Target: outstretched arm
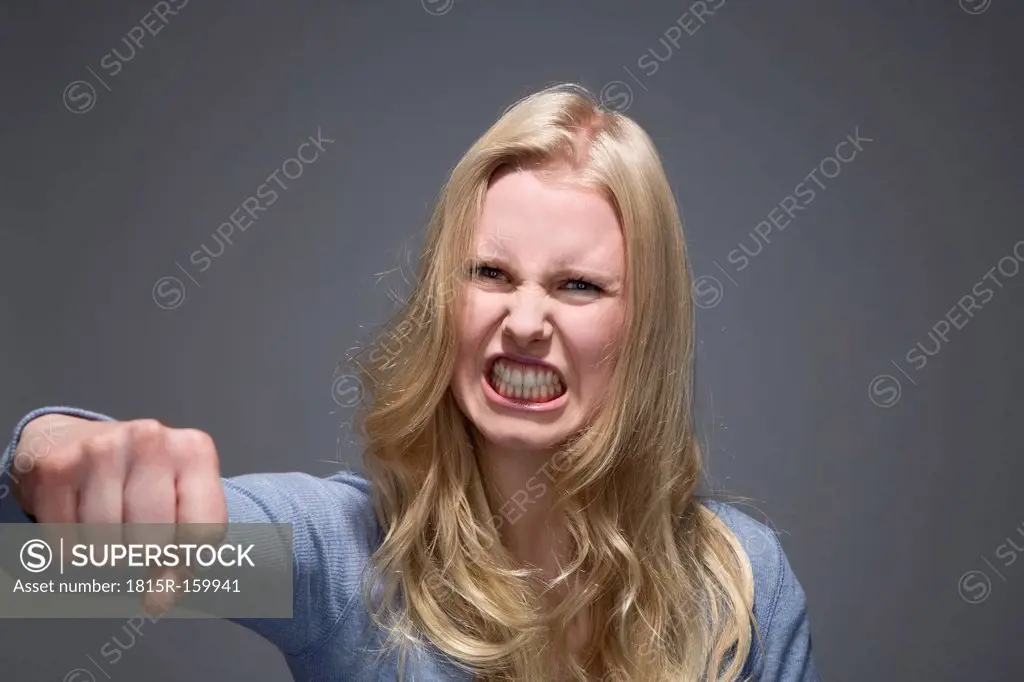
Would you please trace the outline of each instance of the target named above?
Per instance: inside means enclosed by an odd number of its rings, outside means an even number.
[[[221,479],[218,454],[212,438],[199,430],[170,428],[154,420],[117,421],[99,413],[68,407],[37,409],[20,421],[0,463],[0,522],[29,521],[60,523],[290,523],[293,527],[293,618],[233,619],[267,638],[289,657],[301,657],[319,648],[343,623],[344,617],[359,594],[359,573],[376,529],[361,479],[342,473],[326,480],[303,474],[254,474]]]

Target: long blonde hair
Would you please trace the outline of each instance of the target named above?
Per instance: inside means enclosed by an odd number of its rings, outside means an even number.
[[[751,648],[754,623],[752,567],[735,534],[696,497],[702,459],[692,413],[693,314],[688,259],[675,199],[651,139],[631,118],[604,108],[581,86],[559,84],[525,98],[510,107],[458,162],[440,194],[426,233],[416,284],[400,312],[352,358],[360,368],[362,383],[370,389],[355,422],[366,444],[365,463],[384,540],[372,557],[363,594],[372,618],[387,634],[386,647],[404,648],[429,642],[484,680],[551,680],[554,661],[568,678],[649,681],[737,680]],[[490,181],[504,168],[568,168],[573,182],[602,193],[619,214],[627,257],[626,317],[616,349],[609,393],[594,418],[558,452],[562,463],[550,487],[574,541],[574,558],[554,584],[574,586],[560,605],[547,606],[534,578],[504,549],[476,459],[474,429],[458,407],[451,391],[463,276],[472,251],[475,225]],[[580,653],[566,650],[563,634],[574,614],[591,613],[593,639]]]

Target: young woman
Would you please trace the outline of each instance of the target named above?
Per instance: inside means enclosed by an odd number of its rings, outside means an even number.
[[[15,497],[25,513],[42,522],[271,522],[294,524],[294,618],[239,621],[270,639],[284,654],[297,680],[411,679],[418,680],[629,680],[641,682],[745,679],[790,682],[816,681],[804,595],[773,532],[730,506],[696,496],[702,462],[692,414],[693,308],[681,219],[657,153],[647,134],[627,116],[606,110],[579,86],[558,86],[525,98],[509,109],[465,154],[442,191],[427,234],[417,286],[403,310],[355,360],[368,393],[360,421],[368,480],[347,472],[323,480],[304,474],[250,475],[221,480],[214,442],[203,432],[167,427],[154,420],[115,421],[103,415],[70,407],[36,409],[21,421],[4,459],[9,467],[18,446],[63,420],[56,446],[19,479]]]

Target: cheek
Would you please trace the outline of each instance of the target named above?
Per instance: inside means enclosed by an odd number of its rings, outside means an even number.
[[[475,364],[480,360],[480,356],[486,343],[489,331],[493,326],[494,314],[489,310],[495,306],[490,305],[487,296],[471,288],[465,292],[464,303],[459,315],[458,346],[458,359],[459,365],[457,371],[461,373],[470,370],[475,371]]]
[[[579,381],[590,384],[603,384],[610,378],[614,363],[607,359],[622,329],[623,317],[620,308],[616,307],[593,314],[580,315],[577,319],[566,322],[573,326],[565,328],[574,330],[566,338],[573,364],[579,374]]]

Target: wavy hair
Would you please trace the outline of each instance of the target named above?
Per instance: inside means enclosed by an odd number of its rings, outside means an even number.
[[[368,390],[356,420],[383,540],[371,558],[362,594],[374,622],[386,632],[385,650],[401,649],[400,661],[407,661],[408,646],[432,645],[484,681],[541,680],[559,678],[649,682],[738,679],[757,632],[753,614],[753,571],[738,538],[696,495],[703,460],[692,415],[694,323],[690,268],[675,199],[652,140],[630,117],[607,109],[581,86],[560,84],[524,98],[506,110],[458,162],[441,191],[427,229],[415,285],[397,315],[352,357]],[[574,541],[572,560],[547,588],[568,587],[568,596],[552,607],[533,573],[518,565],[500,541],[501,518],[492,513],[475,455],[477,435],[451,392],[463,285],[485,193],[497,173],[510,168],[533,168],[603,195],[617,211],[626,250],[626,318],[616,344],[609,392],[592,419],[557,451],[561,464],[548,487]],[[589,613],[593,637],[580,651],[567,650],[564,634],[574,615]]]

